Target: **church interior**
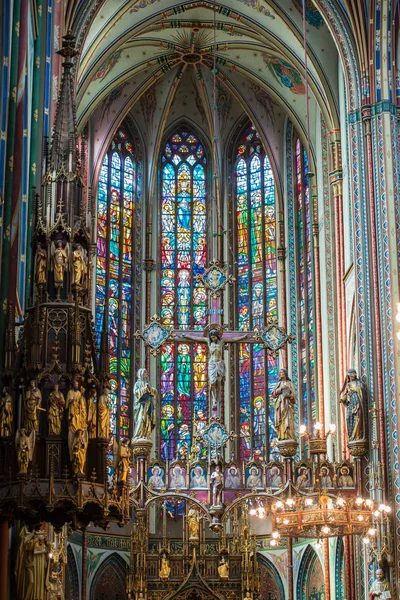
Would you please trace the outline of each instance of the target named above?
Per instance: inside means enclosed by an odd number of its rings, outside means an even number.
[[[399,0],[10,0],[0,5],[1,96],[0,111],[0,600],[380,600],[400,598],[400,474],[399,451],[400,321],[399,266],[400,251]]]

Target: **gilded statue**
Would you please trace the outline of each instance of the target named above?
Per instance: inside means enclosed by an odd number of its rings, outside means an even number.
[[[53,391],[49,394],[48,401],[48,431],[50,435],[61,435],[61,424],[64,410],[65,406],[65,399],[63,394],[59,389],[59,384],[55,383]]]
[[[26,392],[25,396],[24,409],[24,414],[23,425],[25,430],[29,431],[34,430],[37,432],[39,431],[39,422],[38,411],[45,410],[41,408],[42,399],[42,395],[40,391],[37,387],[35,379],[30,381],[30,386]]]
[[[89,397],[87,403],[87,418],[89,438],[95,438],[97,434],[97,390],[95,386],[92,386],[89,393]]]
[[[84,286],[87,273],[87,261],[84,249],[80,244],[77,244],[73,253],[72,261],[73,263],[73,275],[72,284]]]
[[[354,369],[350,369],[347,374],[346,381],[341,393],[341,397],[340,401],[346,406],[346,423],[348,438],[348,442],[364,440],[367,440],[367,398],[366,389],[362,381],[357,377],[357,373]]]
[[[25,525],[21,530],[19,538],[19,546],[17,554],[15,570],[16,590],[17,600],[47,600],[45,583],[48,577],[49,556],[50,546],[47,541],[46,533],[39,531],[30,532]]]
[[[110,438],[110,410],[111,406],[110,401],[108,396],[110,389],[106,386],[104,390],[103,394],[101,394],[98,400],[98,438]]]
[[[214,472],[211,474],[210,481],[212,492],[212,506],[222,506],[222,499],[223,481],[224,483],[223,475],[220,469],[219,465],[216,465]]]
[[[33,428],[28,436],[26,430],[23,428],[16,432],[15,442],[16,446],[17,464],[18,462],[19,473],[27,473],[30,461],[32,461],[35,443],[35,431]]]
[[[130,467],[130,461],[132,452],[129,446],[129,439],[122,439],[119,443],[117,453],[117,481],[120,483],[126,483]]]
[[[54,280],[55,284],[59,287],[63,285],[64,281],[64,275],[68,267],[68,255],[62,241],[58,240],[54,249],[52,259],[52,263],[54,274]]]
[[[70,431],[69,438],[70,454],[70,458],[72,463],[74,474],[84,474],[85,465],[88,442],[88,434],[87,429],[79,429],[73,433]]]
[[[192,507],[188,510],[187,519],[189,534],[189,541],[199,541],[199,531],[200,527],[199,516],[197,510]]]
[[[7,387],[3,387],[3,391],[2,396],[0,400],[0,437],[8,437],[12,436],[13,432],[13,407],[12,398]]]
[[[52,557],[50,558],[46,583],[47,596],[47,600],[65,600],[64,590],[63,574],[66,561],[63,552],[57,552],[53,546],[51,550]]]
[[[159,572],[159,578],[162,579],[168,579],[170,574],[171,569],[169,565],[169,561],[165,552],[164,552],[161,559],[161,566]]]
[[[138,370],[138,376],[134,386],[134,427],[133,440],[150,439],[152,431],[155,425],[154,410],[155,410],[156,390],[149,385],[149,379],[147,371],[144,367]]]
[[[279,441],[284,440],[296,440],[294,419],[296,396],[294,387],[289,377],[286,369],[279,369],[279,380],[272,393],[272,396],[275,400],[275,430]]]
[[[218,568],[218,574],[221,579],[225,579],[229,578],[229,565],[228,560],[227,562],[223,556],[222,555]]]
[[[35,282],[40,285],[46,283],[47,259],[47,252],[39,242],[36,246],[36,265],[35,278]]]
[[[73,388],[67,392],[66,407],[68,414],[69,431],[75,432],[80,429],[85,431],[87,428],[87,411],[85,398],[79,386],[79,383],[76,379],[73,383]]]
[[[252,600],[252,598],[251,594],[249,590],[248,589],[245,593],[245,595],[243,599],[244,600]]]
[[[379,568],[376,572],[376,578],[372,584],[369,594],[370,594],[370,600],[377,598],[384,599],[391,599],[392,597],[391,589],[390,584],[385,577],[383,570]]]

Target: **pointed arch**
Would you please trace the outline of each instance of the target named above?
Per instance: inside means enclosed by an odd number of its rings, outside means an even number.
[[[320,600],[321,595],[325,592],[324,584],[323,567],[320,559],[312,546],[308,545],[304,551],[300,565],[297,582],[297,600]]]
[[[259,567],[260,585],[261,597],[265,600],[285,600],[285,591],[281,576],[276,568],[270,560],[264,555],[257,553],[257,560]]]
[[[79,582],[79,578],[77,566],[74,554],[70,544],[68,544],[67,549],[66,581],[66,585],[65,590],[66,600],[79,600],[80,596]]]
[[[125,600],[126,596],[126,586],[127,564],[123,558],[117,553],[113,553],[102,562],[97,569],[92,582],[90,592],[90,600]]]
[[[344,547],[343,541],[341,538],[337,538],[336,552],[335,557],[335,593],[336,591],[335,599],[340,600],[345,597],[345,584]]]

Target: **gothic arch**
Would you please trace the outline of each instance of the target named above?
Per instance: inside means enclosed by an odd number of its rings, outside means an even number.
[[[335,559],[335,600],[341,600],[345,595],[345,585],[344,562],[344,546],[342,538],[338,538],[337,541]]]
[[[285,592],[281,577],[278,572],[278,571],[271,561],[265,556],[257,553],[257,561],[259,565],[259,569],[261,590],[261,600],[285,600]]]
[[[80,595],[79,590],[79,579],[77,566],[74,554],[70,544],[67,547],[67,563],[65,575],[66,583],[66,600],[79,600]]]
[[[301,562],[298,574],[296,596],[298,600],[319,600],[321,592],[324,592],[324,585],[323,568],[320,559],[312,546],[308,545],[304,552]]]
[[[90,600],[125,600],[126,596],[126,579],[127,565],[123,558],[118,553],[113,553],[101,563],[96,572],[91,585],[90,594]]]

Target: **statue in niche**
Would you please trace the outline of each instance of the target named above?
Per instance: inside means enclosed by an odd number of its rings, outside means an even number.
[[[39,242],[36,246],[36,261],[35,280],[36,284],[41,285],[46,283],[47,259],[47,252]]]
[[[53,246],[52,257],[52,265],[54,273],[54,282],[57,287],[62,287],[64,282],[64,275],[68,267],[68,255],[62,241],[58,240]]]
[[[79,429],[73,433],[71,431],[69,434],[69,441],[70,459],[72,463],[74,474],[79,475],[84,474],[85,465],[88,442],[88,434],[87,430]]]
[[[129,439],[122,439],[119,443],[117,453],[117,481],[120,483],[126,483],[130,467],[130,460],[132,453],[131,449],[129,446]]]
[[[222,493],[224,480],[223,475],[219,466],[220,465],[216,465],[214,472],[211,474],[210,481],[212,492],[212,506],[217,507],[222,506]]]
[[[229,565],[228,560],[227,562],[223,556],[222,555],[218,568],[218,574],[221,579],[225,579],[229,578]]]
[[[169,561],[165,552],[162,554],[161,561],[161,567],[159,573],[159,578],[162,579],[168,579],[170,574],[171,569],[169,565]]]
[[[87,403],[87,418],[89,438],[96,438],[97,432],[97,391],[96,386],[93,385],[89,392],[89,397]]]
[[[340,401],[346,406],[346,423],[348,438],[348,442],[358,441],[367,439],[367,424],[366,420],[367,410],[367,396],[366,389],[363,383],[357,376],[357,372],[353,369],[349,369],[344,387],[342,390]]]
[[[2,396],[0,400],[0,437],[8,437],[12,436],[13,430],[13,407],[12,398],[7,387],[3,387],[3,391]]]
[[[73,253],[72,261],[73,263],[73,274],[72,283],[76,285],[84,286],[87,273],[87,259],[83,247],[79,244],[77,244]]]
[[[19,537],[19,545],[16,562],[15,571],[17,600],[45,600],[47,597],[45,584],[48,576],[49,558],[49,554],[51,547],[47,540],[46,534],[42,531],[36,531],[30,532],[25,525],[21,530]]]
[[[285,369],[279,369],[279,380],[272,393],[272,396],[275,400],[275,428],[277,435],[278,441],[285,440],[296,440],[294,418],[296,397],[294,387],[288,375],[288,371]]]
[[[17,464],[18,462],[19,473],[27,473],[30,461],[32,461],[35,443],[35,432],[34,428],[28,436],[26,430],[23,428],[16,432],[15,445],[16,443]]]
[[[59,384],[55,383],[53,391],[49,394],[48,401],[48,429],[49,435],[60,435],[61,431],[61,426],[63,414],[65,406],[65,401],[64,396],[60,390],[59,392]]]
[[[188,512],[187,519],[189,534],[189,541],[199,541],[199,532],[200,528],[199,515],[196,509],[192,507]]]
[[[103,394],[101,394],[98,400],[98,438],[110,438],[110,410],[111,406],[108,395],[110,390],[108,386],[105,386]]]
[[[69,431],[73,433],[80,429],[85,431],[87,428],[87,411],[85,398],[81,391],[83,388],[80,389],[79,382],[75,379],[72,389],[68,391],[66,402],[66,408],[68,412],[68,417]]]
[[[384,599],[391,599],[392,597],[390,584],[385,577],[383,570],[380,567],[376,572],[376,578],[373,583],[369,592],[370,596],[370,600],[374,600],[375,598]]]
[[[152,431],[155,425],[155,419],[154,414],[156,395],[157,394],[156,390],[149,385],[149,379],[147,371],[144,367],[138,370],[138,376],[134,386],[134,424],[135,422],[133,440],[150,439]]]
[[[35,379],[30,381],[30,386],[26,392],[25,396],[24,409],[24,418],[23,422],[25,430],[30,431],[35,430],[37,433],[39,430],[39,424],[38,411],[43,410],[46,410],[41,408],[42,399],[42,395],[39,389],[37,388]]]

